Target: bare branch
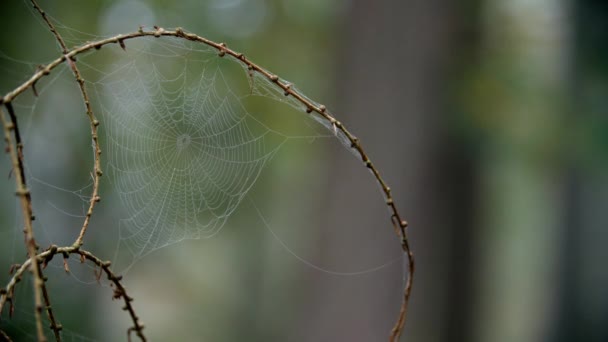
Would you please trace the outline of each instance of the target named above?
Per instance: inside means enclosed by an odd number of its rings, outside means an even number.
[[[41,313],[43,309],[42,298],[42,288],[44,284],[42,272],[38,264],[30,261],[36,260],[37,248],[32,226],[32,216],[31,196],[27,188],[24,174],[23,161],[22,144],[18,128],[17,119],[12,105],[9,102],[5,104],[11,118],[11,122],[7,122],[4,112],[0,107],[0,120],[4,129],[5,141],[7,145],[7,150],[11,159],[14,172],[16,175],[15,179],[16,185],[16,194],[20,199],[24,224],[25,244],[28,252],[30,263],[32,263],[31,271],[34,277],[33,285],[35,305],[34,311],[36,323],[37,337],[39,341],[46,341],[46,337],[43,329]],[[16,147],[11,137],[11,131],[14,131]]]
[[[125,305],[122,310],[127,311],[134,325],[126,332],[130,335],[133,331],[143,341],[147,340],[143,332],[144,326],[139,320],[132,303],[134,299],[128,295],[126,289],[122,283],[122,276],[115,274],[111,269],[111,262],[102,260],[90,252],[79,248],[75,246],[63,247],[51,246],[51,247],[35,256],[36,265],[47,264],[52,260],[55,255],[61,254],[65,257],[74,254],[79,255],[81,262],[90,261],[100,269],[100,271],[106,274],[108,280],[113,283],[114,288],[113,299],[122,299]],[[25,272],[32,264],[32,258],[26,260],[16,269],[6,287],[0,290],[0,314],[6,302],[12,301],[15,287]]]
[[[72,55],[66,58],[77,82],[86,108],[86,114],[89,119],[94,151],[93,172],[93,187],[91,196],[89,202],[89,207],[79,234],[73,245],[80,246],[83,244],[83,240],[96,204],[99,202],[99,182],[102,175],[100,156],[101,152],[98,139],[98,128],[99,122],[95,117],[85,85],[85,82],[81,74]],[[40,14],[61,47],[64,55],[68,53],[67,47],[62,37],[48,18],[45,13],[34,0],[30,0],[34,7]],[[125,46],[120,40],[121,46]]]

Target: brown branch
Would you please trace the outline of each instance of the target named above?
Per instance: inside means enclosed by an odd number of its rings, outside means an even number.
[[[134,299],[128,295],[126,289],[122,283],[122,276],[115,274],[110,268],[111,262],[102,260],[90,252],[82,249],[76,246],[59,247],[55,246],[51,247],[35,256],[36,265],[46,265],[53,259],[55,255],[61,254],[65,258],[73,254],[79,255],[82,262],[88,260],[98,267],[100,271],[107,275],[107,279],[113,283],[114,287],[113,299],[122,299],[124,303],[123,311],[127,311],[134,325],[128,329],[127,333],[130,341],[130,335],[133,331],[143,341],[147,340],[143,332],[144,326],[139,320],[132,303]],[[7,302],[12,301],[15,287],[25,272],[32,264],[32,258],[28,258],[23,264],[16,268],[10,280],[5,288],[0,289],[0,314],[4,306]]]
[[[380,186],[391,214],[390,219],[400,240],[401,247],[408,260],[408,272],[405,283],[402,303],[397,320],[388,339],[395,342],[401,334],[407,317],[407,309],[411,292],[415,267],[413,254],[410,247],[407,235],[407,223],[400,214],[394,202],[390,189],[377,168],[368,156],[359,140],[322,105],[315,104],[289,84],[270,72],[251,61],[242,54],[230,49],[223,43],[218,43],[191,33],[186,33],[183,29],[167,30],[157,27],[152,31],[146,31],[141,28],[136,32],[121,34],[94,42],[90,42],[75,48],[45,66],[24,83],[3,97],[4,103],[9,102],[30,87],[41,78],[47,75],[62,62],[84,52],[110,44],[119,44],[124,47],[124,41],[136,38],[150,36],[158,37],[167,36],[182,38],[191,41],[202,43],[216,49],[220,57],[227,55],[234,57],[237,61],[247,67],[249,71],[259,73],[282,90],[286,96],[291,96],[305,106],[307,113],[315,112],[330,123],[336,132],[340,131],[351,142],[351,148],[357,152],[363,163],[372,173],[376,181]]]
[[[91,196],[89,202],[89,206],[79,234],[74,243],[75,246],[81,246],[92,216],[96,203],[100,201],[99,192],[99,184],[102,174],[100,157],[101,155],[101,150],[98,139],[98,127],[99,123],[94,114],[88,93],[85,86],[85,82],[81,75],[81,73],[76,64],[74,55],[66,58],[77,82],[86,108],[86,114],[89,119],[94,151],[93,172],[93,187]],[[39,13],[61,47],[63,55],[68,54],[68,49],[62,37],[48,18],[46,14],[34,0],[30,0],[34,7]]]
[[[63,54],[67,53],[67,47],[63,39],[54,26],[48,18],[46,14],[36,2],[35,0],[31,0],[31,2],[33,6],[40,14],[52,33],[59,44],[60,44]]]
[[[6,102],[5,105],[10,116],[11,122],[7,121],[4,113],[0,107],[0,120],[2,124],[4,132],[7,152],[9,153],[15,175],[16,187],[16,194],[20,199],[24,224],[25,243],[30,260],[36,259],[37,247],[32,226],[32,214],[31,197],[26,185],[23,164],[22,143],[18,128],[16,115],[10,102]],[[33,286],[35,306],[34,312],[35,316],[37,335],[38,341],[46,341],[42,323],[41,313],[43,309],[42,298],[42,288],[44,284],[42,272],[37,262],[31,267],[31,271],[34,277]],[[11,131],[14,131],[16,147],[11,137]]]

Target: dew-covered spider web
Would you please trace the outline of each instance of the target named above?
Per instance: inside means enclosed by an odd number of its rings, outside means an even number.
[[[105,141],[103,148],[107,161],[106,173],[110,176],[126,216],[120,220],[119,253],[125,252],[135,260],[165,246],[187,239],[208,238],[219,232],[255,183],[267,163],[284,143],[294,137],[274,129],[250,113],[243,103],[250,97],[258,96],[268,82],[259,77],[249,78],[235,61],[219,59],[214,50],[173,39],[161,43],[148,40],[128,45],[127,51],[114,51],[123,54],[92,83],[103,126]],[[315,130],[308,138],[324,136]],[[239,75],[241,83],[233,79]]]

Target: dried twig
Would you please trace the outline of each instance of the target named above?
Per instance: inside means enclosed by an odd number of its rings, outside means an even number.
[[[126,289],[122,283],[122,276],[115,274],[111,269],[111,262],[102,260],[90,252],[75,246],[62,247],[52,246],[51,247],[35,256],[36,265],[47,264],[52,260],[55,255],[61,254],[65,257],[74,254],[80,256],[81,262],[90,261],[100,269],[100,271],[106,274],[108,280],[112,282],[114,286],[113,299],[123,299],[124,305],[123,310],[127,311],[134,325],[128,329],[128,334],[134,332],[143,341],[147,341],[143,332],[144,326],[139,320],[132,303],[134,299],[128,295]],[[32,264],[32,258],[25,260],[23,264],[16,268],[11,278],[6,287],[0,290],[0,313],[7,302],[12,301],[15,287],[25,272]]]
[[[76,64],[73,55],[66,58],[77,82],[86,108],[86,114],[89,119],[94,151],[93,172],[93,187],[91,196],[89,202],[89,207],[79,234],[74,243],[75,246],[81,246],[92,215],[96,204],[100,201],[99,192],[99,182],[102,175],[100,156],[101,150],[98,139],[98,130],[99,122],[96,118],[93,111],[88,93],[85,86],[85,82],[81,75],[81,73]],[[35,0],[30,0],[36,10],[39,12],[60,46],[64,55],[68,55],[68,49],[62,37],[48,18],[46,14],[39,6]]]
[[[4,111],[0,108],[0,120],[3,126],[7,151],[9,153],[15,175],[16,189],[16,194],[20,199],[24,224],[25,243],[30,261],[35,260],[37,252],[37,245],[34,236],[32,225],[32,211],[31,198],[24,175],[22,145],[17,123],[17,119],[13,108],[9,101],[5,105],[10,116],[10,122],[6,119]],[[42,288],[44,284],[42,272],[37,262],[32,264],[31,271],[34,277],[33,285],[35,308],[34,312],[36,324],[37,336],[39,341],[47,341],[43,329],[41,313],[43,309],[42,298]],[[11,136],[11,131],[14,131],[15,141],[15,145]]]

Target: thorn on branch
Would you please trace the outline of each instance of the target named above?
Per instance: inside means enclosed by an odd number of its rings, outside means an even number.
[[[65,253],[63,253],[63,263],[64,271],[69,274],[70,272],[68,261],[69,257],[69,254]]]
[[[224,43],[220,43],[219,46],[219,51],[218,56],[220,57],[224,57],[226,53],[226,49],[227,45]]]
[[[158,38],[159,37],[166,31],[164,29],[160,27],[155,25],[154,27],[156,31],[154,32],[154,36]]]
[[[12,264],[8,271],[9,276],[10,275],[14,275],[12,274],[16,272],[14,271],[22,266],[19,264]]]
[[[36,88],[36,85],[37,81],[34,81],[32,84],[32,90],[36,98],[37,97],[39,96],[38,92]]]
[[[122,289],[118,288],[114,289],[112,300],[113,299],[119,299],[124,295],[124,291]],[[126,311],[128,309],[125,307],[122,309]]]

